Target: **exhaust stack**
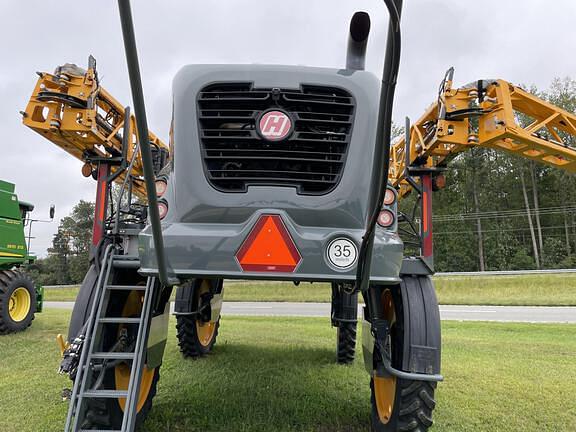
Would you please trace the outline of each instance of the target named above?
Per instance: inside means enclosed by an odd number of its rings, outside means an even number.
[[[346,68],[350,70],[365,70],[365,57],[371,22],[369,14],[367,12],[359,11],[354,14],[350,22],[349,35],[347,49]]]

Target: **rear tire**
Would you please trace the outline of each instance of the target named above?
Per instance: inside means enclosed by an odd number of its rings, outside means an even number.
[[[181,353],[186,357],[196,358],[205,356],[211,352],[216,341],[220,322],[220,318],[215,322],[209,322],[205,323],[193,316],[177,316],[177,335]],[[201,330],[205,326],[213,326],[208,330]]]
[[[332,326],[337,328],[336,341],[336,359],[338,364],[344,365],[353,363],[355,356],[357,333],[358,293],[355,289],[354,285],[350,283],[332,282],[331,316]]]
[[[205,356],[211,352],[216,341],[220,323],[220,315],[214,322],[212,319],[212,312],[210,302],[214,293],[214,287],[212,282],[208,280],[196,280],[192,282],[193,289],[191,306],[189,310],[190,314],[177,315],[177,337],[180,350],[184,357],[197,358]],[[221,281],[216,283],[217,290],[222,288]]]
[[[355,356],[357,329],[357,322],[340,322],[337,328],[337,362],[340,364],[349,364],[353,363]]]
[[[25,330],[30,326],[33,320],[36,309],[36,290],[33,282],[28,275],[18,270],[4,270],[0,272],[0,335],[18,332]]]

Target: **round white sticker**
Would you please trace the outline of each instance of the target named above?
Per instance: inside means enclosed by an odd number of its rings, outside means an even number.
[[[327,257],[331,264],[340,269],[346,269],[355,264],[357,257],[357,247],[352,241],[346,238],[338,238],[330,242],[327,249]]]

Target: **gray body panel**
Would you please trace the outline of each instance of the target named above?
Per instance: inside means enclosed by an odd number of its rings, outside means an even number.
[[[176,77],[174,83],[172,162],[165,198],[169,205],[169,212],[162,223],[166,256],[170,272],[180,277],[209,276],[231,278],[293,280],[351,280],[355,278],[356,264],[344,272],[330,265],[326,257],[326,246],[336,237],[347,237],[359,248],[366,223],[371,193],[374,149],[380,82],[369,72],[304,67],[249,65],[196,65],[184,67]],[[327,85],[345,89],[352,94],[356,104],[355,118],[346,161],[340,182],[332,191],[323,195],[299,195],[294,187],[264,186],[251,186],[243,193],[226,193],[217,190],[206,180],[198,134],[197,96],[202,87],[217,82],[253,82],[255,88],[269,88],[274,87],[299,89],[301,84],[314,85]],[[295,271],[290,273],[243,272],[234,256],[261,214],[279,214],[303,258]],[[398,283],[404,245],[396,233],[378,228],[375,242],[371,280],[385,283]],[[141,272],[148,274],[157,273],[150,226],[140,233]]]

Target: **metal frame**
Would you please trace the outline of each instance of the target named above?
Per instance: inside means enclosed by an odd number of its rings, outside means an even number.
[[[400,139],[391,147],[389,180],[399,189],[400,196],[406,195],[413,187],[406,175],[408,167],[438,168],[443,167],[458,154],[473,147],[484,147],[502,151],[576,174],[576,148],[569,145],[576,140],[576,115],[553,105],[504,80],[482,80],[457,88],[451,87],[454,69],[450,69],[442,82],[438,98],[409,129],[409,138]]]
[[[95,60],[91,56],[87,71],[72,65],[58,68],[55,74],[41,73],[26,108],[22,113],[24,125],[30,128],[63,149],[76,158],[93,165],[93,169],[97,169],[99,160],[108,161],[114,165],[110,170],[114,176],[122,160],[128,161],[138,154],[138,134],[135,117],[99,83]],[[132,173],[134,180],[134,193],[143,200],[146,196],[143,178],[143,168],[141,159],[136,157]],[[155,148],[168,153],[168,146],[153,133],[148,131],[148,139]],[[113,179],[120,183],[126,180],[123,173]]]

